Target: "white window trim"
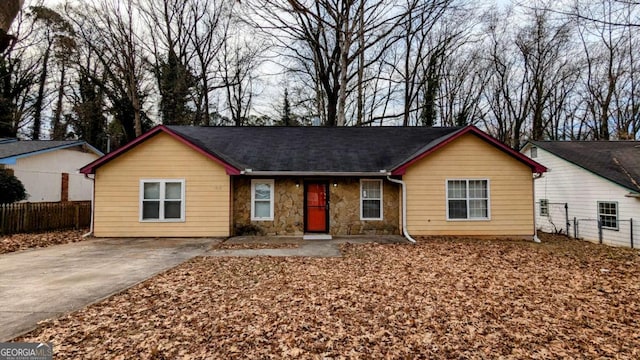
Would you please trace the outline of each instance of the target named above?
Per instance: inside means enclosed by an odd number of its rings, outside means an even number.
[[[384,205],[383,182],[381,179],[360,179],[360,220],[365,221],[369,221],[374,220],[376,221],[383,220],[384,217],[383,214]],[[380,204],[380,216],[374,218],[368,217],[364,217],[363,212],[363,204],[364,200],[379,200]],[[363,198],[363,182],[378,182],[380,190],[380,199]]]
[[[251,221],[274,221],[274,193],[275,195],[274,186],[274,179],[251,179]],[[255,188],[256,184],[270,184],[270,217],[255,217]]]
[[[446,220],[454,222],[483,221],[491,221],[491,184],[489,178],[453,178],[449,179],[445,179],[445,190],[446,204],[445,208],[446,214]],[[469,214],[469,208],[468,185],[469,181],[487,181],[487,217],[483,218],[465,218],[467,219],[451,218],[449,216],[449,207],[448,184],[449,181],[467,181],[467,197],[466,201],[467,207],[467,217]]]
[[[619,231],[619,221],[620,223],[619,216],[620,218],[619,209],[619,205],[617,201],[597,201],[597,209],[596,207],[597,215],[597,220],[600,221],[600,219],[601,215],[610,216],[612,215],[605,214],[601,214],[600,211],[600,204],[603,203],[608,203],[615,204],[616,214],[615,216],[616,220],[616,227],[611,227],[602,225],[602,229],[617,231]]]
[[[140,179],[139,184],[139,222],[149,223],[168,222],[185,222],[186,214],[186,202],[185,179]],[[181,217],[177,219],[164,219],[164,210],[165,184],[174,182],[181,183]],[[159,219],[143,219],[144,183],[160,183],[160,193],[161,195],[160,200]]]

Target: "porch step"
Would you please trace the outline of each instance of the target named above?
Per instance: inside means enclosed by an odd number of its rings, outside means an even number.
[[[331,240],[332,238],[333,237],[329,234],[304,234],[303,236],[303,240]]]

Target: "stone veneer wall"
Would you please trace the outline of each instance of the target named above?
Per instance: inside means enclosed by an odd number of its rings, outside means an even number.
[[[304,231],[304,180],[293,178],[275,178],[274,199],[274,221],[251,221],[251,177],[233,177],[233,220],[234,235],[251,229],[260,230],[263,234],[278,235],[302,235]],[[338,178],[329,179],[330,221],[330,234],[335,235],[355,235],[366,234],[370,235],[399,234],[399,215],[400,197],[399,186],[386,180],[383,181],[383,220],[377,221],[360,221],[360,178]]]

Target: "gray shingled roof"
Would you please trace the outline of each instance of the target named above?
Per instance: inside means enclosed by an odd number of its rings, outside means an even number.
[[[531,143],[564,159],[624,187],[636,192],[640,191],[640,141],[531,141]]]
[[[168,126],[168,128],[213,155],[218,157],[239,169],[251,169],[255,171],[328,172],[378,172],[382,170],[390,170],[416,155],[429,149],[462,128],[457,127],[441,128],[406,127],[339,127],[335,128],[317,127],[210,127]]]
[[[61,147],[71,146],[75,144],[80,146],[85,142],[76,140],[64,141],[34,140],[27,140],[25,141],[16,141],[0,143],[0,159],[2,159],[41,151]]]

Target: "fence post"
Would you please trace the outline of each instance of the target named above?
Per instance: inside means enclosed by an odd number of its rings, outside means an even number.
[[[30,217],[31,219],[30,213],[32,208],[30,204],[31,203],[25,203],[24,209],[24,213],[23,224],[22,232],[30,232]]]
[[[598,227],[599,243],[601,244],[603,243],[603,239],[602,224],[600,219],[599,218],[597,223]]]
[[[565,211],[565,215],[566,231],[566,235],[569,236],[570,226],[568,211],[568,203],[565,203],[564,205]]]
[[[634,248],[634,244],[633,229],[633,218],[630,218],[630,244],[632,249]]]
[[[4,230],[5,216],[5,210],[6,206],[4,204],[0,204],[0,235],[4,234]]]
[[[573,218],[574,228],[574,239],[577,239],[578,238],[577,234],[578,228],[577,221],[576,217]]]
[[[79,229],[80,225],[80,217],[79,208],[79,204],[76,203],[74,207],[75,209],[75,228],[76,230]]]

